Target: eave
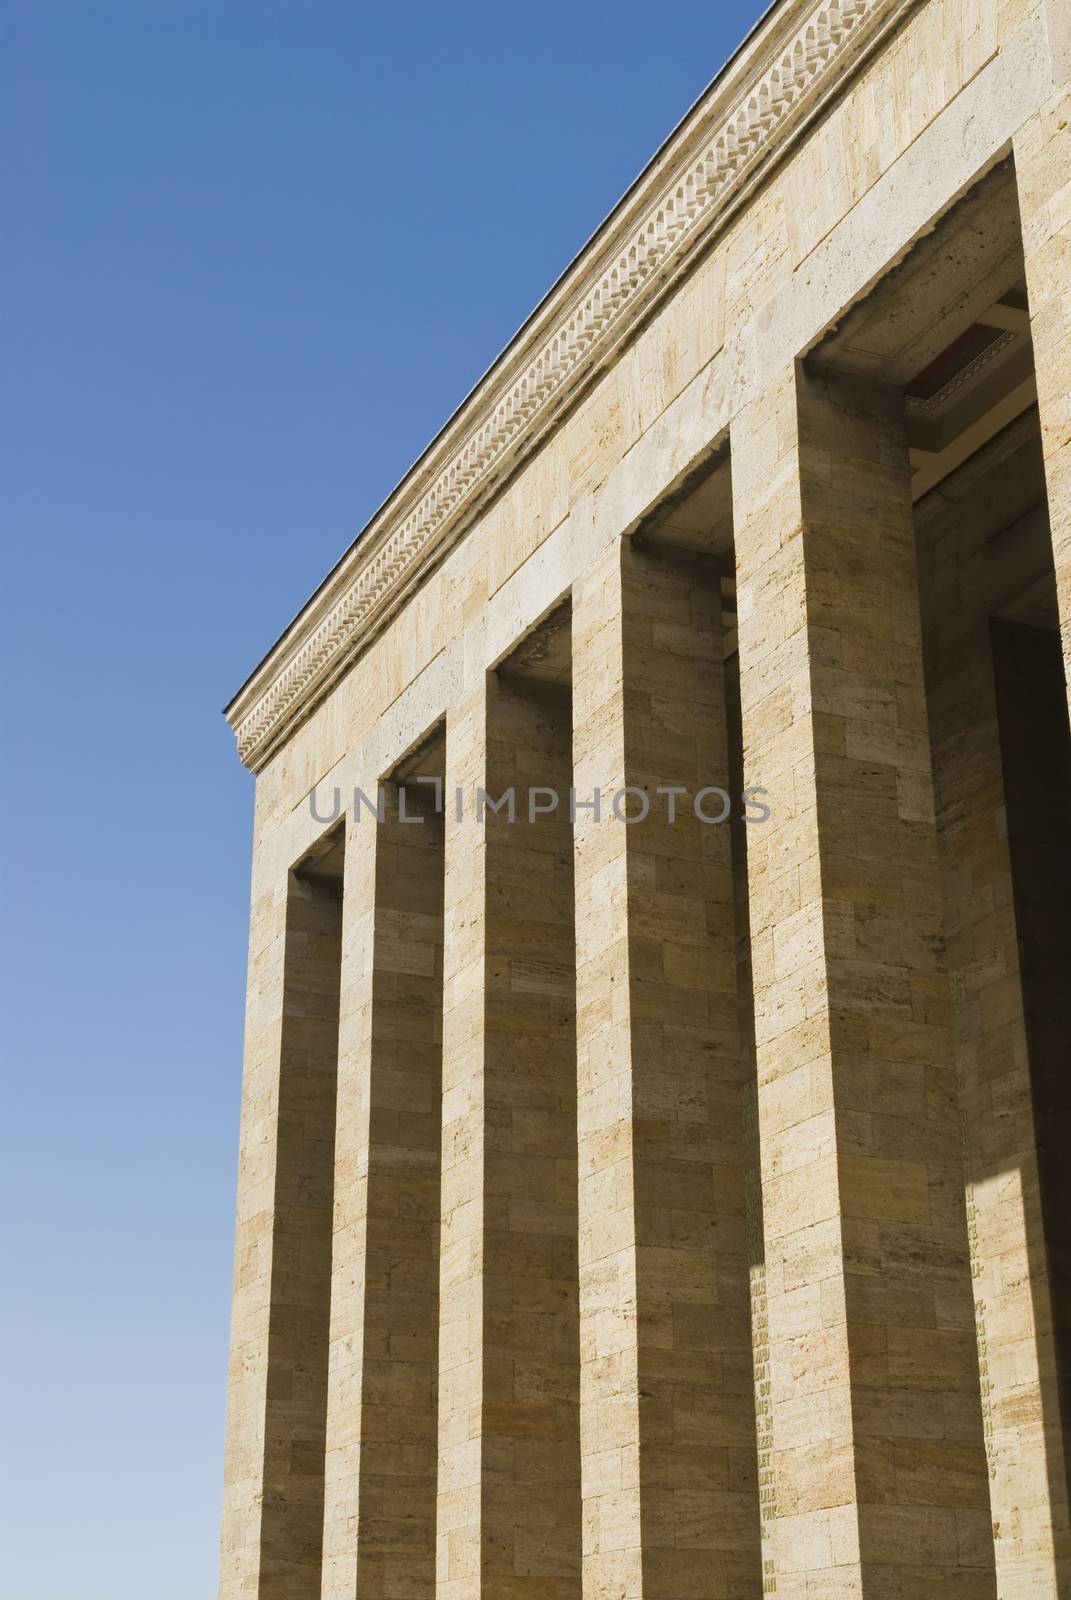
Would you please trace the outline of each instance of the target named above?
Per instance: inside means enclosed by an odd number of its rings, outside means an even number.
[[[259,771],[396,612],[430,568],[466,531],[493,493],[534,451],[643,319],[682,280],[699,250],[708,246],[799,138],[840,92],[848,79],[916,0],[781,0],[764,16],[431,444],[398,485],[224,710],[245,765]]]

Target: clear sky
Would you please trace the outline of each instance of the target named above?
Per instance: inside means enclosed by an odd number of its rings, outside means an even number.
[[[9,0],[0,10],[4,356],[2,360],[4,747],[4,1085],[1,1105],[0,1600],[212,1600],[216,1581],[253,778],[239,765],[220,708],[764,9],[758,4],[540,0],[539,5],[158,0]]]

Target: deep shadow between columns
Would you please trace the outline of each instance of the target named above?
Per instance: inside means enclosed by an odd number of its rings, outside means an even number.
[[[1056,1380],[1067,1477],[1071,1482],[1071,1160],[1071,1073],[1067,1065],[1071,1036],[1071,995],[1068,918],[1071,900],[1071,741],[1060,635],[1057,628],[991,616],[990,627],[1024,1015],[1035,1109],[1035,1132],[1055,1343]]]

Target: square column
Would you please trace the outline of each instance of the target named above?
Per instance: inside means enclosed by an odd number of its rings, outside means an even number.
[[[456,789],[469,797],[484,778],[486,759],[486,701],[482,683],[450,716],[447,732],[446,776],[442,1104],[442,1153],[436,1558],[436,1600],[479,1600],[481,1585],[482,1497],[482,1375],[484,1354],[483,1275],[485,1108],[483,1000],[485,977],[484,938],[485,868],[482,834],[471,815],[457,816],[452,802]]]
[[[1066,5],[1050,0],[1044,9],[1054,87],[1048,100],[1017,132],[1012,143],[1019,203],[1048,512],[1060,623],[1064,675],[1071,709],[1071,22]],[[1036,1569],[1039,1595],[1071,1593],[1071,1526],[1068,1502],[1071,1450],[1068,1398],[1071,1386],[1066,1357],[1069,1316],[1066,1269],[1052,1283],[1052,1258],[1038,1242],[1042,1229],[1037,1190],[1037,1164],[1032,1150],[1021,1172],[1024,1226],[1011,1235],[1011,1247],[1025,1258],[1022,1271],[1001,1275],[1002,1299],[1017,1293],[1030,1303],[1015,1328],[1016,1343],[1032,1342],[1029,1359],[1006,1369],[1008,1398],[1026,1384],[1033,1388],[1030,1405],[1021,1409],[1017,1420],[1038,1445],[1028,1462],[1020,1462],[1021,1446],[1006,1427],[1003,1461],[1022,1481],[1023,1514],[1012,1523],[1012,1538],[1023,1553],[1024,1580]],[[1053,1340],[1054,1321],[1062,1336],[1060,1353]],[[1003,1112],[998,1128],[1009,1128]],[[1029,1271],[1024,1264],[1030,1246]]]
[[[1061,77],[1048,103],[1025,123],[1013,140],[1043,452],[1063,646],[1065,679],[1071,686],[1071,83],[1065,76],[1071,65],[1071,31],[1064,7],[1053,1],[1047,18],[1056,77]]]
[[[373,1079],[372,1050],[372,1006],[376,916],[375,892],[377,841],[375,821],[364,818],[356,826],[349,816],[345,865],[333,1223],[331,1302],[325,1466],[325,1489],[322,1600],[352,1600],[356,1595],[359,1490],[361,1457],[361,1414],[367,1272],[368,1175],[370,1160],[370,1107]]]
[[[492,672],[449,720],[447,731],[446,891],[437,1600],[580,1600],[579,1358],[576,1299],[576,1086],[572,851],[568,817],[569,723],[567,706],[538,701]],[[530,816],[529,789],[560,794],[559,808]]]
[[[751,1600],[761,1589],[752,1350],[747,1263],[742,1115],[743,1065],[738,1035],[729,825],[700,821],[694,806],[700,789],[728,786],[720,598],[716,574],[626,541],[608,552],[574,590],[574,781],[576,789],[577,1018],[580,1244],[581,1424],[584,1488],[584,1600]],[[618,810],[645,817],[629,824],[613,813],[614,796],[628,788]],[[710,818],[723,810],[717,795],[702,801]],[[601,812],[589,809],[598,788]]]
[[[337,1068],[342,894],[338,872],[313,859],[271,882],[254,886],[246,1026],[220,1592],[223,1600],[319,1600],[322,1545],[336,1074]]]
[[[395,783],[379,787],[380,820],[363,808],[352,817],[346,859],[326,1470],[323,1600],[431,1600],[434,1591],[442,974],[443,823],[429,801],[434,791],[420,784],[406,784],[402,803]]]
[[[732,434],[745,783],[767,789],[770,820],[748,831],[748,864],[767,1292],[773,1477],[770,1531],[777,1596],[994,1596],[995,1586],[963,1179],[961,1122],[952,1060],[906,441],[900,395],[880,387],[814,379],[799,366],[789,369],[739,417]]]
[[[258,1593],[260,1558],[259,1540],[263,1478],[268,1326],[270,1309],[273,1169],[285,945],[286,883],[258,881],[255,855],[250,928],[231,1322],[219,1593],[220,1600],[252,1600]]]
[[[1038,1118],[1024,1005],[1022,961],[1009,844],[1009,824],[990,617],[995,595],[1005,593],[998,547],[992,551],[979,488],[962,497],[931,497],[918,529],[938,833],[943,874],[946,963],[953,994],[953,1037],[967,1140],[967,1196],[998,1590],[1002,1600],[1056,1600],[1069,1590],[1066,1477],[1037,1136]],[[1037,534],[1021,526],[1016,541],[1049,538],[1042,516]],[[1022,716],[1015,719],[1029,739],[1035,726]],[[1015,473],[1015,453],[998,470]],[[1029,631],[1046,644],[1048,633]]]

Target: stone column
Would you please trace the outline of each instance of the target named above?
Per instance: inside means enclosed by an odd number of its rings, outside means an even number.
[[[396,784],[381,785],[379,822],[366,808],[353,816],[347,848],[341,1007],[322,1600],[429,1600],[434,1592],[442,974],[443,825],[430,802],[433,789],[408,784],[401,809]]]
[[[247,990],[230,1347],[219,1600],[250,1600],[258,1594],[271,1270],[275,1141],[285,945],[286,883],[266,880],[259,858],[254,854]]]
[[[949,1038],[949,998],[942,964],[940,898],[906,443],[900,396],[876,387],[822,382],[791,367],[736,420],[732,441],[745,780],[768,789],[771,819],[748,833],[748,860],[766,1268],[774,1500],[770,1531],[778,1596],[994,1596],[995,1586],[965,1210],[960,1121]]]
[[[574,734],[580,1187],[581,1430],[584,1486],[584,1600],[714,1600],[755,1595],[761,1587],[754,1406],[743,1169],[742,1062],[737,1026],[729,826],[697,820],[696,791],[728,783],[719,591],[716,576],[627,542],[610,550],[574,590]],[[626,824],[611,813],[613,795],[627,786],[634,791],[621,808],[647,818]],[[700,800],[711,818],[723,811],[718,795]],[[602,815],[583,808],[601,790]]]
[[[931,730],[943,880],[946,960],[953,997],[953,1037],[968,1146],[967,1195],[997,1578],[1001,1600],[1054,1600],[1071,1591],[1067,1543],[1066,1481],[1031,1079],[988,613],[1009,586],[1001,560],[1022,559],[1024,544],[1038,549],[1030,570],[1043,570],[1048,533],[1043,512],[994,540],[989,473],[977,485],[948,483],[916,509]],[[989,469],[1015,480],[1025,454],[1033,471],[1034,442],[1007,431],[1002,455]]]
[[[1047,16],[1056,82],[1049,102],[1022,126],[1013,141],[1045,469],[1064,654],[1065,679],[1071,685],[1071,96],[1071,29],[1066,6],[1052,0]]]
[[[1050,527],[1066,680],[1071,706],[1071,382],[1071,76],[1071,15],[1061,0],[1047,0],[1044,10],[1054,89],[1047,103],[1023,125],[1013,140]],[[999,1461],[1010,1482],[1019,1479],[1022,1508],[1009,1525],[1014,1548],[1022,1554],[1023,1592],[1035,1574],[1038,1595],[1071,1594],[1071,1535],[1067,1498],[1071,1443],[1065,1433],[1061,1444],[1055,1396],[1057,1361],[1051,1338],[1051,1305],[1041,1278],[1045,1272],[1034,1150],[1030,1148],[1020,1169],[1021,1187],[1008,1179],[986,1190],[991,1205],[1019,1205],[1022,1225],[1002,1236],[1003,1246],[1021,1256],[1019,1271],[1001,1274],[996,1284],[1000,1304],[1017,1297],[1024,1302],[1013,1338],[1020,1346],[1025,1338],[1035,1345],[1025,1362],[1002,1365],[1007,1401],[1025,1386],[1033,1388],[1032,1403],[1019,1414],[1030,1439],[1045,1445],[1025,1461],[1023,1432],[1005,1429],[1005,1447]],[[1014,1140],[1004,1106],[994,1142],[1001,1154]],[[1024,1096],[1021,1086],[1013,1101],[1020,1134]],[[1021,1056],[1017,1064],[1019,1085],[1025,1070]]]
[[[567,809],[528,818],[528,789],[538,785],[568,794],[569,724],[567,708],[537,702],[491,673],[448,723],[439,1482],[437,1600],[580,1600],[579,1361],[576,1298],[576,1087],[572,861]],[[481,790],[497,803],[513,789],[499,812],[483,809]]]
[[[370,1117],[372,1078],[372,1021],[377,833],[374,821],[349,817],[344,887],[334,1194],[328,1392],[325,1452],[325,1501],[322,1588],[323,1600],[354,1600],[358,1590],[356,1577],[361,1443],[361,1410],[364,1355]]]
[[[319,1600],[322,1537],[334,1120],[337,1059],[341,893],[337,879],[292,872],[261,884],[259,862],[255,868],[243,1090],[220,1600]]]
[[[446,765],[443,1049],[442,1066],[442,1152],[436,1584],[436,1600],[479,1600],[481,1587],[482,1493],[481,1405],[484,1351],[483,1272],[485,1111],[483,1002],[485,963],[484,943],[485,869],[482,831],[467,810],[459,818],[453,803],[458,788],[470,803],[475,786],[484,780],[486,760],[486,697],[482,683],[448,718]]]

